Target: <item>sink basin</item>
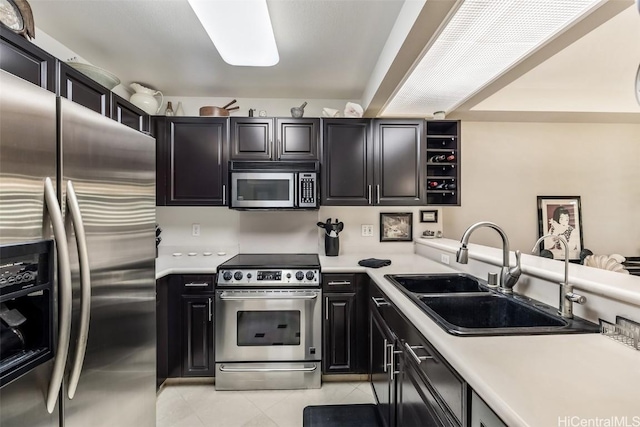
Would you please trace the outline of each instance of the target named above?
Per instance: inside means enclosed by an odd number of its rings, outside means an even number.
[[[418,307],[448,333],[461,336],[524,335],[581,333],[599,333],[599,326],[580,318],[565,319],[558,315],[556,308],[517,294],[506,295],[486,287],[486,282],[464,273],[451,274],[393,275],[384,276],[412,300]]]
[[[562,318],[556,317],[508,298],[495,295],[488,295],[469,298],[436,298],[420,297],[421,301],[438,316],[447,322],[458,327],[475,329],[486,328],[515,328],[538,327],[564,327],[567,323]]]
[[[479,280],[472,276],[460,273],[461,274],[441,274],[419,275],[386,275],[385,277],[391,281],[398,287],[407,293],[424,295],[435,294],[470,293],[489,292],[489,289],[480,284]]]

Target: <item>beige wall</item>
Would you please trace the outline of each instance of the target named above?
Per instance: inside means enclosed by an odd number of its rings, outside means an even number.
[[[459,238],[470,224],[483,220],[494,221],[505,229],[511,241],[511,249],[530,250],[538,236],[537,195],[580,195],[582,204],[584,246],[598,254],[619,253],[626,256],[640,256],[640,125],[628,124],[464,122],[462,126],[462,188],[462,207],[444,208],[444,235],[451,238]],[[499,247],[500,241],[496,233],[490,230],[480,230],[471,238],[472,242]]]

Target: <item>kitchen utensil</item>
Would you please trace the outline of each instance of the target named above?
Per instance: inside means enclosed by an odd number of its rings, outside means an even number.
[[[307,102],[305,102],[299,107],[292,107],[290,111],[293,118],[299,118],[303,117],[304,111],[305,106],[306,108]]]
[[[235,99],[233,99],[233,100],[221,108],[231,110],[227,107],[229,107],[238,101]],[[231,109],[236,109],[240,107],[235,107]]]

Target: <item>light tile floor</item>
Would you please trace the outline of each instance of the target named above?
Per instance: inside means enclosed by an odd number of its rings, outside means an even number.
[[[374,399],[369,381],[365,382],[324,382],[321,389],[301,390],[231,391],[216,391],[213,384],[173,384],[164,387],[157,398],[157,427],[302,427],[303,408],[310,405],[351,404],[374,403]]]

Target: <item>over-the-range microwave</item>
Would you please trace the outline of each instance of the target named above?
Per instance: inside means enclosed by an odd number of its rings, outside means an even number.
[[[262,209],[266,210],[283,209],[318,209],[319,205],[319,161],[230,161],[230,184],[231,190],[229,207],[233,209]]]

